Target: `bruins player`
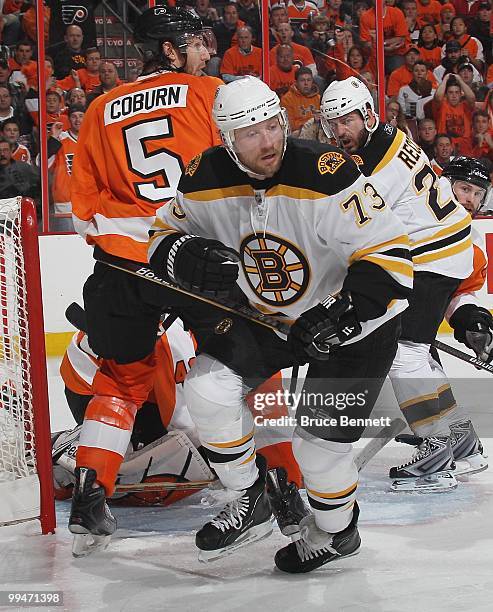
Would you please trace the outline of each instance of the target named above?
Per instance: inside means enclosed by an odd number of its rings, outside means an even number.
[[[287,138],[288,122],[277,95],[261,81],[250,75],[219,88],[214,104],[214,117],[224,144],[203,153],[191,163],[181,179],[175,200],[158,211],[148,250],[153,271],[189,289],[214,295],[231,294],[239,286],[244,298],[263,312],[276,312],[294,321],[287,341],[267,329],[232,316],[227,329],[210,337],[185,381],[186,402],[210,462],[224,486],[231,491],[235,498],[195,535],[200,559],[207,562],[271,534],[270,509],[265,491],[265,463],[256,455],[253,419],[243,400],[254,379],[266,379],[281,368],[310,362],[308,382],[311,391],[353,393],[366,389],[364,405],[346,407],[345,416],[368,417],[396,352],[400,313],[405,309],[413,274],[407,234],[371,182],[363,177],[350,157],[335,147]],[[298,408],[298,425],[293,436],[293,451],[301,469],[313,514],[301,519],[301,538],[276,553],[275,564],[283,571],[295,573],[310,571],[340,557],[355,553],[360,545],[356,496],[358,475],[353,459],[352,442],[360,437],[363,428],[360,420],[345,425],[336,406],[307,404]]]
[[[122,85],[99,97],[89,107],[79,135],[77,154],[73,168],[71,193],[74,227],[95,249],[95,258],[101,252],[146,263],[148,234],[158,207],[173,197],[182,171],[193,156],[218,142],[218,136],[211,114],[214,95],[220,80],[200,74],[210,57],[208,37],[199,18],[182,9],[158,6],[144,11],[137,21],[135,32],[137,38],[155,46],[155,56],[136,82]],[[86,282],[83,291],[90,348],[104,360],[93,381],[93,397],[87,407],[78,447],[76,477],[69,528],[76,536],[74,553],[92,544],[106,545],[117,524],[105,506],[105,496],[112,496],[116,476],[131,435],[136,412],[147,398],[153,383],[155,359],[154,354],[155,339],[163,305],[171,306],[172,299],[146,281],[97,263],[92,274]]]
[[[410,440],[417,448],[411,460],[398,467],[391,468],[389,476],[393,481],[392,487],[397,490],[439,491],[458,486],[450,471],[453,466],[451,432],[452,422],[444,416],[455,407],[449,384],[443,385],[443,378],[437,379],[429,360],[430,349],[451,298],[463,279],[471,275],[473,258],[470,217],[454,198],[449,180],[436,177],[427,157],[418,145],[397,128],[379,121],[370,92],[358,79],[351,77],[343,81],[331,83],[324,93],[321,104],[321,121],[326,134],[335,138],[337,143],[355,159],[364,175],[372,178],[380,195],[369,194],[390,202],[393,210],[404,224],[411,240],[411,250],[415,274],[410,306],[402,316],[402,332],[396,357],[389,374],[398,402],[409,425],[417,437]]]

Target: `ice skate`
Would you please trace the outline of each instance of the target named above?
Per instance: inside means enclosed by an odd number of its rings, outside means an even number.
[[[415,491],[424,493],[433,492],[439,492],[456,488],[458,483],[453,473],[455,465],[449,436],[437,436],[425,438],[404,434],[396,437],[396,441],[402,442],[415,446],[416,450],[411,460],[399,466],[390,468],[389,476],[393,481],[391,488],[395,491],[411,492]]]
[[[471,421],[469,420],[450,425],[451,433],[451,442],[452,450],[456,467],[454,471],[454,476],[463,476],[478,473],[488,468],[487,456],[484,452],[482,444],[477,435]]]
[[[266,463],[264,458],[257,455],[257,465],[259,469],[259,477],[253,485],[242,491],[238,491],[238,496],[227,504],[221,512],[211,521],[205,524],[196,534],[196,546],[200,549],[199,556],[199,561],[210,562],[232,553],[245,546],[270,536],[273,530],[271,505],[265,488],[266,470]]]
[[[275,563],[278,569],[288,573],[304,573],[312,571],[332,561],[357,554],[361,545],[361,541],[357,527],[359,512],[358,504],[355,503],[351,523],[343,530],[334,534],[326,532],[317,527],[315,520],[315,516],[311,514],[303,518],[300,524],[300,538],[296,541],[281,549],[275,554]]]
[[[74,557],[86,556],[98,550],[104,550],[108,545],[112,534],[116,529],[117,524],[106,503],[104,487],[100,486],[93,488],[93,484],[96,479],[96,472],[92,469],[78,466],[75,471],[76,481],[74,487],[71,512],[68,527],[70,532],[74,534],[72,553]]]
[[[269,470],[267,473],[267,492],[273,513],[282,534],[289,537],[296,537],[299,533],[299,525],[302,519],[310,513],[301,497],[296,484],[287,481],[287,473],[283,466]]]

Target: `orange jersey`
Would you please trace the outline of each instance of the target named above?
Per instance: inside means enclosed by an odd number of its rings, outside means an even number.
[[[77,150],[77,138],[70,132],[65,132],[60,137],[60,147],[54,156],[49,159],[48,166],[52,173],[53,178],[52,183],[52,191],[55,216],[61,217],[71,216],[70,189],[72,174],[73,161]]]
[[[481,305],[475,293],[482,288],[486,279],[488,263],[480,242],[479,236],[473,228],[472,240],[473,238],[473,250],[474,254],[473,265],[473,271],[470,276],[463,280],[454,294],[447,309],[445,317],[448,322],[455,311],[461,306],[467,304]]]
[[[289,73],[279,69],[277,65],[273,64],[270,68],[270,87],[280,96],[287,92],[291,86],[295,83],[295,75],[298,69],[298,66],[293,66]]]
[[[404,65],[403,65],[391,72],[387,85],[387,92],[388,96],[398,96],[400,88],[410,84],[413,79],[413,73]],[[427,80],[431,82],[433,88],[437,88],[438,86],[436,79],[432,72],[428,69],[427,76]]]
[[[467,154],[471,147],[472,131],[472,117],[473,109],[465,102],[461,102],[457,107],[452,107],[444,97],[441,103],[437,103],[433,100],[432,105],[433,113],[438,133],[444,133],[449,135],[452,139],[454,145],[460,153]]]
[[[195,341],[190,333],[184,331],[182,321],[176,320],[156,342],[156,364],[154,376],[154,385],[147,401],[157,404],[164,427],[168,428],[170,423],[179,419],[179,414],[186,406],[183,390],[183,381],[195,358]],[[60,368],[60,373],[66,387],[73,392],[80,395],[93,395],[92,383],[102,361],[90,350],[85,332],[76,332],[73,337],[62,360]]]
[[[220,73],[241,76],[248,75],[252,75],[257,77],[261,77],[262,71],[262,52],[260,48],[252,46],[250,54],[243,54],[237,45],[228,49],[225,53],[220,66]]]
[[[428,49],[424,47],[419,47],[420,55],[420,59],[426,63],[428,67],[432,69],[440,65],[442,58],[442,51],[440,45],[432,49]]]
[[[16,161],[27,163],[31,164],[31,156],[29,150],[23,145],[17,144],[16,149],[12,153],[12,159]]]
[[[290,44],[293,50],[293,56],[294,62],[301,64],[301,66],[308,66],[315,63],[313,56],[309,48],[299,44],[295,43]],[[276,55],[277,49],[279,46],[278,44],[271,49],[270,54],[271,67],[276,66]],[[299,66],[295,67],[298,68]]]
[[[317,91],[307,96],[301,94],[295,85],[292,85],[286,94],[282,95],[281,104],[286,110],[288,114],[291,130],[295,131],[300,129],[320,108],[320,95]]]
[[[439,24],[441,20],[441,12],[442,6],[438,0],[432,0],[426,5],[422,4],[419,0],[417,0],[417,11],[418,15],[424,23],[435,24]]]
[[[405,37],[404,44],[399,48],[393,52],[393,54],[404,55],[409,47],[410,37],[406,20],[401,10],[387,5],[383,22],[384,34],[384,40],[395,37]],[[372,31],[376,31],[376,17],[374,8],[370,8],[361,15],[360,22],[360,37],[362,41],[369,42],[373,41],[371,34]]]
[[[90,93],[93,89],[101,84],[99,73],[93,74],[89,73],[86,68],[79,68],[77,72],[81,87],[86,93]],[[78,87],[72,75],[69,75],[63,79],[57,81],[57,86],[66,91]],[[121,84],[120,79],[117,84]]]
[[[73,170],[71,197],[75,229],[91,244],[97,245],[108,253],[141,262],[147,262],[148,232],[153,223],[157,209],[173,198],[182,172],[193,157],[210,147],[221,143],[211,115],[216,88],[223,82],[216,78],[192,76],[184,73],[160,72],[140,78],[135,82],[122,85],[95,99],[87,110],[79,137],[78,151]]]

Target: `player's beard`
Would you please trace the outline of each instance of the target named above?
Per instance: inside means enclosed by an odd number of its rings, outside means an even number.
[[[363,128],[356,137],[357,138],[352,137],[348,140],[339,138],[336,138],[337,146],[343,149],[346,153],[350,154],[354,154],[360,149],[364,147],[366,143],[368,138],[368,134],[367,129]]]

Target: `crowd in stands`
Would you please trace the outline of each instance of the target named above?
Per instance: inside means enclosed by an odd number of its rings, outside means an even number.
[[[20,0],[0,0],[0,197],[10,197],[16,190],[26,196],[39,190],[39,174],[36,170],[40,138],[47,138],[48,145],[52,230],[70,231],[69,183],[72,160],[76,153],[77,135],[87,107],[95,98],[121,84],[123,76],[112,61],[103,57],[97,46],[94,11],[100,0],[77,0],[78,15],[72,14],[73,5],[65,0],[45,0],[46,88],[47,134],[39,134],[38,65],[36,59],[35,2]],[[384,119],[410,134],[427,152],[437,173],[456,155],[469,155],[483,159],[493,171],[493,107],[492,0],[384,0],[384,43],[387,105]],[[327,141],[319,120],[320,99],[326,86],[332,81],[357,76],[369,87],[377,100],[376,53],[376,20],[374,0],[270,0],[269,32],[270,66],[269,82],[279,95],[288,113],[294,136]],[[262,28],[257,0],[169,0],[169,4],[184,6],[197,14],[214,33],[217,41],[217,55],[208,62],[207,72],[229,82],[249,73],[262,78]]]

